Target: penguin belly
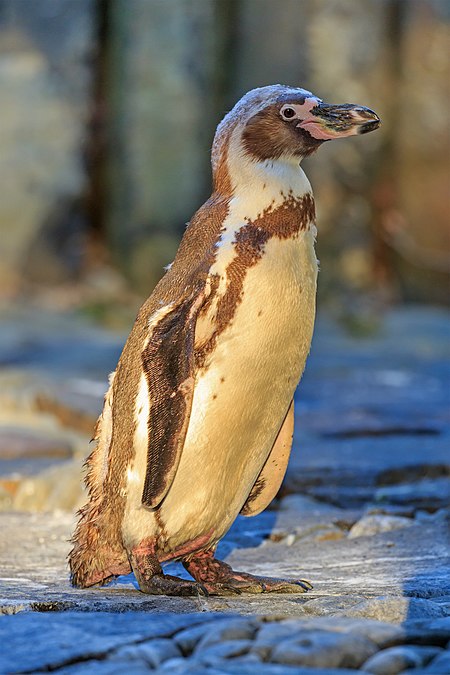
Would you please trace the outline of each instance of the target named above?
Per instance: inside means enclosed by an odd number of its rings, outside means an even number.
[[[145,380],[142,384],[141,418],[137,430],[136,457],[128,473],[127,502],[123,524],[124,543],[129,550],[144,540],[155,538],[158,559],[165,560],[215,544],[228,531],[246,500],[271,450],[301,376],[310,347],[314,322],[317,269],[312,232],[306,231],[291,239],[269,239],[260,260],[247,270],[239,303],[232,320],[219,336],[205,367],[197,372],[189,424],[180,462],[173,482],[161,506],[153,511],[142,506],[141,501],[146,466],[148,401]]]

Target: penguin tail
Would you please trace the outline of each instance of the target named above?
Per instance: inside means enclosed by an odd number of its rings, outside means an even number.
[[[73,586],[84,588],[99,584],[102,585],[119,575],[131,573],[131,568],[126,551],[117,536],[117,532],[107,527],[110,518],[105,519],[101,509],[101,505],[91,501],[78,512],[79,520],[72,541],[73,547],[68,557],[71,581]]]

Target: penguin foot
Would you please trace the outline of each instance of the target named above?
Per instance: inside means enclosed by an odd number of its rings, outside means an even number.
[[[193,582],[174,576],[162,574],[156,574],[149,579],[139,579],[135,573],[139,586],[141,592],[154,595],[181,596],[189,596],[208,595],[206,588],[200,583]]]
[[[234,571],[230,565],[214,558],[213,552],[207,551],[196,554],[182,562],[185,568],[197,582],[201,583],[210,595],[225,595],[247,593],[302,593],[312,589],[311,582],[302,579],[296,580],[290,580],[267,577],[262,577],[242,572]]]
[[[190,581],[174,576],[164,574],[160,564],[156,556],[151,553],[147,553],[135,549],[130,556],[130,562],[141,592],[154,595],[183,596],[189,596],[208,595],[206,588],[200,583]]]

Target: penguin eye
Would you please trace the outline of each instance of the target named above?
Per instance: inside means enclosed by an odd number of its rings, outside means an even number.
[[[281,110],[281,115],[283,119],[289,120],[295,117],[296,115],[296,111],[291,107],[287,106]]]

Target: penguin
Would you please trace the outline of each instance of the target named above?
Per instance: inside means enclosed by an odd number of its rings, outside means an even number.
[[[277,592],[298,594],[313,587],[305,580],[260,577],[235,570],[215,557],[215,549],[238,515],[253,516],[264,510],[279,491],[290,455],[294,422],[293,397],[309,352],[314,324],[318,265],[315,254],[315,207],[311,186],[299,164],[326,141],[369,132],[379,127],[380,119],[371,109],[354,104],[329,105],[305,89],[273,84],[247,92],[217,126],[212,148],[213,192],[193,216],[183,236],[176,257],[140,311],[112,376],[95,432],[95,447],[87,461],[88,503],[80,510],[69,560],[72,585],[82,588],[104,583],[133,571],[142,593],[181,595]],[[163,573],[163,562],[181,560],[192,581]]]

